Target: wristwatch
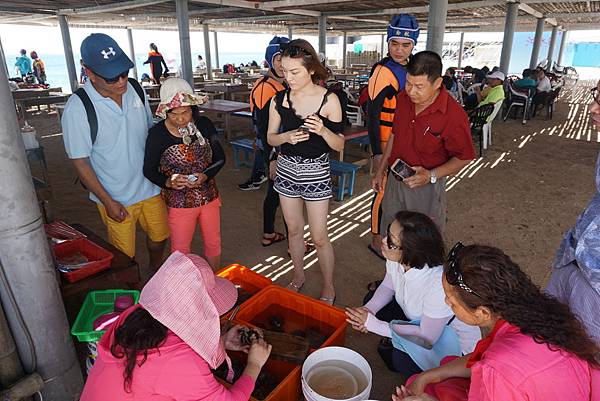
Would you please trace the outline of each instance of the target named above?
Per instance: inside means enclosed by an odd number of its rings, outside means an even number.
[[[437,181],[437,177],[435,171],[435,169],[433,169],[429,171],[430,173],[430,182],[431,184],[435,184]]]

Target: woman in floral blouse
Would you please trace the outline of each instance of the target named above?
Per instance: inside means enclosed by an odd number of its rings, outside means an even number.
[[[221,244],[220,223],[220,209],[221,203],[218,190],[214,178],[225,162],[225,155],[214,126],[208,118],[199,115],[198,106],[205,102],[205,98],[196,96],[187,81],[179,78],[171,78],[164,82],[160,91],[161,100],[156,112],[163,120],[150,129],[146,144],[144,167],[144,174],[149,180],[163,188],[162,192],[169,210],[169,225],[171,232],[171,250],[190,254],[190,247],[197,221],[204,241],[204,254],[214,271],[220,267]]]

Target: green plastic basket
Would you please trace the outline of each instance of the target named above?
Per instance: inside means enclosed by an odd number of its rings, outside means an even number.
[[[101,290],[99,291],[92,291],[88,293],[73,325],[71,330],[71,334],[76,337],[81,342],[96,342],[101,338],[105,331],[95,331],[93,328],[93,322],[99,317],[114,310],[114,303],[117,296],[124,295],[132,295],[136,305],[139,299],[140,291],[134,290]]]

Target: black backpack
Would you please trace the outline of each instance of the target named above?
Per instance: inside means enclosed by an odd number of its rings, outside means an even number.
[[[73,93],[80,98],[84,106],[87,116],[88,121],[90,128],[90,133],[92,141],[92,145],[95,143],[97,135],[98,127],[98,121],[96,112],[91,100],[88,95],[83,88],[79,88]],[[128,78],[128,82],[130,83],[142,102],[142,104],[145,104],[145,96],[144,91],[138,81],[133,78]]]

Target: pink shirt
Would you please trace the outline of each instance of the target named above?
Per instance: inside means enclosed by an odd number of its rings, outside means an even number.
[[[248,401],[254,388],[254,379],[244,374],[229,390],[215,379],[208,364],[182,340],[169,330],[164,344],[159,351],[154,350],[149,352],[147,360],[141,367],[136,366],[133,372],[132,393],[125,393],[123,375],[124,367],[124,359],[117,359],[110,353],[109,344],[113,330],[109,330],[102,338],[99,344],[99,355],[87,379],[80,401],[131,401],[135,400],[144,401],[197,401],[201,400],[220,401]]]
[[[505,323],[498,331],[493,341],[483,355],[482,359],[471,366],[471,378],[468,401],[497,401],[501,400],[520,401],[563,401],[567,400],[578,401],[600,401],[600,372],[590,367],[588,363],[567,352],[561,351],[552,351],[544,344],[538,344],[529,336],[521,333],[517,327]]]

